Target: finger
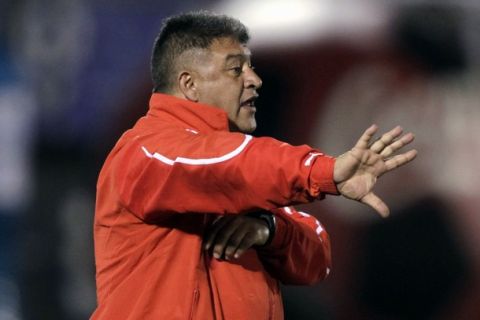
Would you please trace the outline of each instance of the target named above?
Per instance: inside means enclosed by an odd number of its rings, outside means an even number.
[[[230,237],[230,238],[227,243],[227,245],[225,251],[225,256],[226,260],[230,260],[233,259],[235,251],[237,250],[240,244],[241,244],[245,237],[249,235],[248,229],[244,227],[239,227]]]
[[[414,140],[414,136],[412,133],[408,133],[396,141],[389,145],[384,148],[380,154],[385,159],[389,157],[398,150],[410,143]]]
[[[391,144],[393,140],[402,134],[403,130],[399,125],[388,132],[384,134],[376,141],[371,145],[370,149],[376,153],[380,153],[385,147]]]
[[[390,171],[403,165],[411,161],[416,158],[417,154],[417,150],[411,150],[407,152],[399,155],[397,155],[386,161],[385,160],[386,169],[384,173]]]
[[[256,245],[263,246],[269,238],[270,234],[268,227],[266,223],[262,222],[261,227],[257,227],[253,232],[250,228],[250,232],[246,233],[241,242],[237,247],[236,251],[234,252],[234,256],[237,260],[246,250]]]
[[[224,225],[222,229],[218,232],[216,237],[213,243],[213,256],[218,259],[221,259],[225,254],[225,250],[230,239],[232,235],[237,229],[239,225],[239,219],[235,219],[230,221],[228,224]]]
[[[245,248],[241,248],[241,250],[245,250],[254,245],[264,245],[268,240],[270,233],[267,222],[262,219],[251,217],[246,217],[242,224],[238,227],[234,234],[232,234],[228,242],[227,247],[225,251],[225,256],[227,260],[232,259],[235,253],[239,247],[241,243],[249,246]]]
[[[355,146],[356,148],[367,149],[371,139],[378,129],[378,126],[374,124],[367,129],[365,131],[362,135],[357,142]]]
[[[372,192],[370,192],[361,199],[361,202],[369,206],[375,210],[378,214],[384,218],[388,217],[388,216],[390,212],[388,206],[376,195]]]
[[[228,223],[232,217],[228,216],[219,216],[213,223],[211,227],[207,232],[205,239],[204,250],[209,250],[214,242],[218,232],[224,227],[224,225]]]
[[[204,237],[204,246],[205,250],[209,250],[211,247],[218,232],[228,220],[226,216],[218,216],[214,221],[213,223],[207,231]]]
[[[232,256],[236,259],[240,258],[246,251],[255,245],[256,241],[255,236],[250,233],[245,236],[241,242],[237,247]]]

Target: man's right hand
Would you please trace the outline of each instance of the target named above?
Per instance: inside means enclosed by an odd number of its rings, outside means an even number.
[[[204,247],[207,251],[211,249],[215,258],[220,259],[224,258],[227,260],[238,259],[245,251],[254,246],[261,246],[265,244],[269,238],[269,230],[267,222],[262,219],[245,215],[227,215],[221,217],[216,220],[208,231],[205,237]]]

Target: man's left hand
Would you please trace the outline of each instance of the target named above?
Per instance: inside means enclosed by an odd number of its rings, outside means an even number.
[[[269,230],[267,222],[261,219],[244,215],[227,215],[219,218],[214,222],[211,228],[207,233],[205,237],[205,242],[204,249],[208,250],[212,249],[214,257],[218,259],[226,258],[226,260],[237,259],[248,249],[254,246],[261,246],[265,244],[269,238]]]
[[[371,125],[364,133],[353,148],[348,152],[337,158],[334,169],[334,180],[341,195],[349,199],[353,199],[368,205],[378,212],[381,216],[386,217],[389,213],[389,209],[382,199],[377,196],[372,190],[378,178],[384,174],[406,164],[414,159],[417,154],[417,150],[411,150],[400,154],[394,155],[398,150],[411,143],[414,139],[414,135],[409,133],[402,136],[403,130],[398,126],[381,136],[377,141],[370,143],[374,135],[379,128],[375,125]]]

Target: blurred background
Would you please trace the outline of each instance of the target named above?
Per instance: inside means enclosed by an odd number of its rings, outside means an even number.
[[[364,129],[375,122],[385,131],[397,124],[416,134],[415,147],[421,152],[415,163],[383,178],[376,190],[391,206],[392,216],[384,221],[364,206],[334,197],[301,208],[320,218],[332,238],[334,267],[330,278],[314,287],[284,287],[286,319],[358,320],[363,319],[480,319],[480,213],[480,169],[480,3],[472,0],[441,1],[399,0],[261,0],[198,1],[110,0],[0,0],[0,319],[87,319],[95,307],[95,293],[92,226],[97,175],[105,158],[120,134],[146,112],[151,90],[149,63],[151,47],[164,16],[200,8],[236,16],[251,29],[253,61],[264,83],[258,104],[258,136],[268,135],[295,144],[309,144],[335,156],[349,149]]]

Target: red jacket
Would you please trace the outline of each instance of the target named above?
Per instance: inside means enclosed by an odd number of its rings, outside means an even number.
[[[227,114],[220,109],[161,94],[153,94],[147,115],[139,120],[134,127],[122,136],[108,157],[99,176],[94,231],[98,306],[91,318],[113,320],[134,319],[283,319],[283,310],[278,281],[288,284],[309,284],[324,278],[329,270],[331,262],[329,236],[315,218],[290,208],[276,209],[291,204],[308,202],[323,197],[325,193],[337,193],[333,178],[334,159],[305,145],[296,147],[270,138],[255,138],[245,134],[229,132]],[[202,241],[205,231],[217,215],[246,213],[260,209],[271,210],[276,215],[277,225],[275,236],[271,244],[262,248],[250,249],[236,261],[222,261],[212,258],[202,248]]]

